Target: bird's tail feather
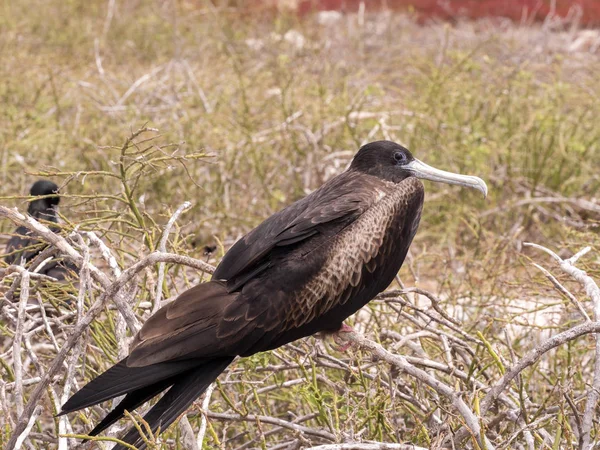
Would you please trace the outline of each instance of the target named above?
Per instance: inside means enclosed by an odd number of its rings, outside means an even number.
[[[123,416],[125,411],[133,411],[142,404],[159,394],[173,384],[173,379],[166,379],[151,385],[131,392],[105,416],[103,420],[96,425],[88,434],[90,436],[96,436],[117,421]]]
[[[233,356],[209,361],[185,373],[179,375],[172,386],[144,417],[144,421],[148,424],[154,433],[160,427],[163,431],[181,415],[195,399],[199,397],[229,364],[233,361]],[[135,445],[139,450],[143,450],[146,445],[136,428],[132,427],[122,439],[124,442]],[[118,445],[112,450],[127,450],[124,446]]]
[[[140,390],[181,373],[201,364],[196,360],[190,360],[160,363],[144,367],[127,367],[127,357],[87,384],[70,398],[62,407],[60,415],[79,410],[130,392]]]

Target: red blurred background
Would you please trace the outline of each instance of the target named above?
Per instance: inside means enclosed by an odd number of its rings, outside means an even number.
[[[259,4],[297,10],[299,14],[306,14],[312,11],[336,10],[344,12],[357,11],[363,2],[366,11],[371,11],[383,9],[402,10],[414,13],[419,21],[425,21],[431,18],[453,21],[459,19],[477,19],[487,17],[501,17],[508,18],[516,22],[530,23],[536,21],[542,21],[549,18],[562,19],[567,23],[577,23],[584,26],[600,26],[600,0],[361,0],[262,0],[255,2],[240,2],[246,5]]]

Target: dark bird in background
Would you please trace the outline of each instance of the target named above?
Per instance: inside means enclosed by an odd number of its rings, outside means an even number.
[[[36,197],[41,197],[30,202],[28,208],[28,214],[39,221],[58,224],[57,210],[60,199],[58,186],[50,180],[38,180],[32,186],[30,190],[30,195]],[[26,263],[30,261],[42,251],[46,247],[39,240],[32,236],[31,231],[23,226],[19,226],[7,244],[5,262],[9,264],[18,264],[22,262]],[[46,263],[38,273],[50,276],[59,280],[64,280],[67,274],[67,266],[74,270],[74,267],[55,260]],[[53,231],[57,232],[61,229],[57,226],[49,226]]]
[[[481,178],[454,174],[435,169],[415,159],[406,148],[389,141],[378,141],[363,146],[355,156],[349,168],[309,195],[274,214],[232,246],[216,269],[212,281],[195,286],[150,317],[135,338],[128,356],[82,388],[62,407],[62,415],[126,394],[125,398],[88,434],[96,435],[121,418],[125,410],[131,411],[165,390],[169,389],[144,417],[153,430],[165,430],[218,376],[238,356],[246,356],[272,349],[317,332],[339,330],[344,320],[362,307],[390,284],[401,267],[419,224],[424,198],[424,187],[419,178],[474,188],[487,195],[487,187]],[[122,440],[142,448],[146,447],[133,427]]]

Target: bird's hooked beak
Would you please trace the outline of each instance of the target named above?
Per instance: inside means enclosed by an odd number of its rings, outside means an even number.
[[[418,178],[423,179],[468,187],[476,189],[483,193],[484,197],[487,197],[488,188],[485,182],[481,178],[473,176],[457,174],[437,169],[428,165],[417,159],[414,160],[405,165],[403,168],[408,171],[414,176]]]

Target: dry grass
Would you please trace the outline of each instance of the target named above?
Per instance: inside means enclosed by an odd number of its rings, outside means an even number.
[[[600,177],[599,83],[600,57],[585,51],[568,52],[578,32],[485,23],[418,27],[403,15],[349,16],[328,25],[283,15],[267,18],[239,15],[235,9],[209,7],[205,2],[117,2],[109,15],[109,2],[5,2],[0,17],[0,159],[0,204],[26,210],[24,194],[39,175],[56,180],[65,195],[61,207],[66,231],[94,231],[110,248],[122,269],[156,249],[165,223],[184,200],[193,206],[177,220],[167,250],[217,263],[226,247],[266,217],[341,171],[362,142],[386,138],[404,143],[421,159],[443,169],[475,174],[489,181],[490,195],[486,201],[465,190],[429,184],[423,223],[400,276],[405,286],[418,286],[438,295],[441,308],[461,323],[462,334],[445,325],[435,325],[412,306],[429,307],[429,301],[415,293],[376,301],[350,321],[364,333],[459,390],[475,412],[486,391],[511,365],[543,340],[582,322],[576,308],[531,262],[532,258],[557,276],[591,314],[590,302],[578,285],[562,275],[543,254],[521,247],[524,241],[538,242],[567,258],[588,244],[594,249],[577,264],[598,279],[597,257]],[[465,423],[445,398],[383,362],[372,361],[369,352],[338,353],[312,337],[273,352],[238,361],[220,380],[211,402],[205,448],[291,448],[343,441],[407,442],[437,449]],[[579,337],[545,355],[509,387],[518,414],[501,402],[492,407],[498,421],[483,425],[495,448],[541,448],[579,448],[577,426],[593,379],[594,343],[592,337]],[[125,351],[121,337],[131,334],[110,302],[84,333],[80,358],[70,360],[78,386],[108,367]],[[45,305],[58,344],[63,343],[82,313],[104,292],[100,285],[89,286],[77,308],[78,287],[34,282],[29,297],[39,297]],[[13,344],[19,305],[2,302],[0,315],[1,415],[0,446],[4,448],[15,425]],[[32,328],[23,332],[33,347],[22,347],[26,398],[57,353],[36,309],[24,316]],[[66,368],[60,372],[41,398],[39,416],[25,445],[31,448],[56,448],[59,423],[52,417],[65,385]],[[133,314],[142,320],[149,314],[155,297],[158,265],[143,270],[124,290]],[[198,271],[168,264],[162,295],[167,299],[203,278]],[[69,417],[72,431],[83,434],[104,412],[106,405]],[[91,243],[76,246],[82,253],[90,245],[92,262],[115,280],[116,274]],[[179,441],[180,428],[172,427],[162,448],[190,448]],[[188,417],[196,433],[202,419],[199,401]],[[298,431],[263,419],[278,418],[308,428]],[[161,130],[144,132],[125,145],[132,132],[145,125]],[[4,220],[0,226],[7,238],[15,224]],[[448,374],[422,361],[445,363]],[[206,245],[217,248],[208,258],[203,255]],[[5,276],[3,289],[13,282]]]

